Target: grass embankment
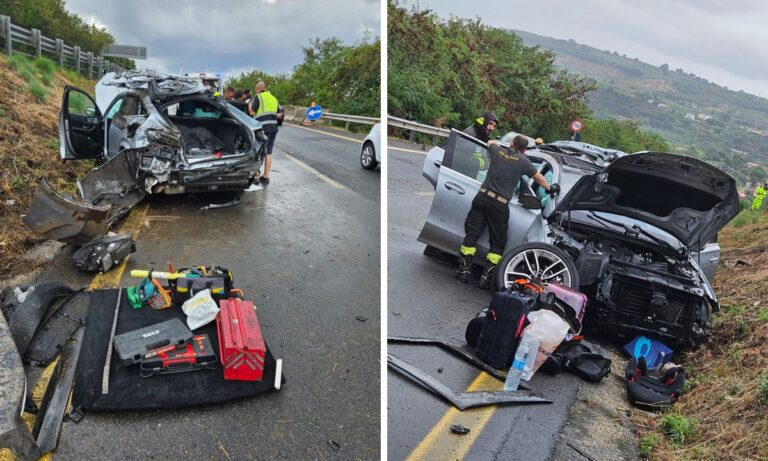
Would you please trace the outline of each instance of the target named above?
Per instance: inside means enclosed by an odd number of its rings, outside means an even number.
[[[0,55],[0,277],[11,275],[21,269],[30,269],[29,262],[24,262],[20,257],[41,240],[23,226],[20,218],[28,209],[32,196],[41,176],[45,176],[56,190],[75,193],[75,181],[94,165],[90,162],[62,162],[59,157],[58,116],[65,85],[73,85],[93,93],[94,83],[70,71],[62,71],[51,61],[45,58],[30,59],[19,55],[8,58]]]
[[[721,259],[714,285],[722,310],[716,314],[709,342],[683,357],[687,377],[686,392],[669,413],[653,417],[646,414],[634,416],[641,430],[639,452],[652,459],[667,460],[738,460],[751,459],[768,460],[768,212],[744,210],[720,233]]]

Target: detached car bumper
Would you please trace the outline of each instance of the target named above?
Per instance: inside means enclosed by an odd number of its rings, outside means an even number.
[[[110,212],[111,206],[98,206],[79,201],[54,191],[44,177],[36,189],[28,212],[23,218],[23,222],[27,227],[45,238],[78,244],[82,244],[105,234],[110,224]]]

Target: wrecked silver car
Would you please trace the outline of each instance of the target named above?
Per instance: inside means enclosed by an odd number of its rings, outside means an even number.
[[[694,158],[658,152],[642,152],[613,158],[604,166],[560,149],[541,146],[526,153],[539,172],[562,186],[561,194],[553,198],[538,193],[539,186],[529,179],[521,181],[519,190],[509,203],[510,215],[507,246],[496,273],[496,289],[511,287],[516,278],[531,278],[540,282],[557,283],[579,289],[590,298],[585,326],[620,336],[643,334],[658,337],[670,345],[687,348],[706,340],[713,313],[719,306],[709,282],[714,278],[720,251],[715,235],[740,211],[735,180],[717,168]],[[488,155],[485,143],[453,129],[445,148],[433,148],[425,159],[423,174],[436,188],[429,215],[417,239],[428,245],[426,254],[448,253],[456,256],[464,234],[464,221],[486,172],[478,167],[477,156]],[[482,261],[488,249],[487,229],[478,242],[478,260]]]
[[[98,104],[84,91],[69,85],[65,88],[59,122],[60,154],[64,161],[95,159],[99,165],[78,181],[80,200],[59,194],[43,179],[35,193],[29,211],[24,218],[25,225],[46,238],[81,244],[105,234],[109,228],[148,194],[176,194],[206,192],[239,192],[249,187],[251,179],[259,169],[263,160],[265,140],[260,124],[223,100],[211,97],[199,83],[185,78],[145,71],[106,74],[95,87]]]

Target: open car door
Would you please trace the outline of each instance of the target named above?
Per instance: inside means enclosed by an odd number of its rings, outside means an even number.
[[[64,160],[96,159],[101,157],[104,146],[103,118],[101,112],[93,99],[81,89],[66,85],[64,92],[62,105],[59,120],[60,156]]]

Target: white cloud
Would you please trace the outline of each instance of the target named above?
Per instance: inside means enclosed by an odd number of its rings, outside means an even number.
[[[258,69],[268,72],[287,72],[303,60],[302,47],[308,45],[310,39],[337,37],[347,44],[353,44],[363,39],[366,26],[373,37],[379,36],[380,18],[379,2],[375,1],[345,0],[315,0],[311,1],[291,0],[264,0],[257,2],[242,0],[215,2],[159,2],[148,0],[137,0],[129,2],[104,2],[100,0],[67,0],[67,8],[75,13],[104,25],[120,44],[146,46],[149,60],[136,62],[139,67],[153,67],[157,70],[176,73],[181,65],[188,71],[210,70],[223,72],[229,69]]]
[[[420,7],[433,9],[444,18],[451,14],[472,18],[480,15],[483,22],[492,26],[517,29],[562,39],[571,39],[601,49],[607,49],[657,65],[667,63],[673,69],[680,68],[732,89],[739,89],[764,96],[768,93],[768,47],[763,46],[768,40],[768,3],[758,0],[736,0],[729,2],[714,0],[682,0],[678,1],[650,0],[639,2],[632,0],[581,0],[577,2],[566,2],[551,0],[501,2],[497,0],[477,0],[470,2],[451,0],[418,0]]]

